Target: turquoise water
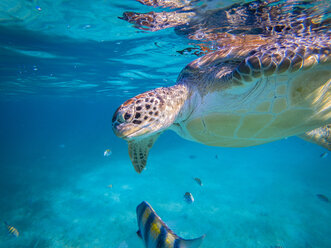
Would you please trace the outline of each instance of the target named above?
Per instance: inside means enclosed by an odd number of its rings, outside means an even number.
[[[29,247],[34,248],[55,247],[144,248],[143,244],[137,235],[136,206],[144,200],[149,202],[160,216],[176,234],[184,238],[194,238],[206,233],[202,248],[277,248],[331,248],[331,204],[318,198],[316,194],[322,194],[331,199],[331,156],[325,149],[294,137],[259,146],[244,148],[224,148],[210,147],[187,141],[168,131],[162,135],[151,150],[146,170],[141,175],[135,172],[128,156],[126,142],[116,137],[111,130],[111,119],[114,112],[121,103],[139,93],[161,86],[173,85],[181,69],[197,56],[190,54],[182,55],[175,51],[185,49],[192,41],[176,34],[172,28],[152,33],[138,30],[119,18],[124,11],[148,12],[152,9],[133,1],[0,1],[0,114],[0,221],[6,221],[20,232],[18,239],[9,235],[4,224],[0,228],[0,247]],[[186,192],[191,192],[195,200],[194,204],[187,204],[183,197]],[[103,156],[106,149],[111,149],[112,153],[110,157]],[[192,178],[202,179],[203,186],[199,186]],[[227,6],[232,2],[221,2],[218,7]],[[329,156],[324,157],[320,155],[326,152]]]

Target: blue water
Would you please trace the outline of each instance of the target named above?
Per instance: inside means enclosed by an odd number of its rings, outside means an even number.
[[[152,148],[146,170],[141,175],[135,172],[128,155],[126,142],[116,137],[111,130],[111,119],[114,112],[121,103],[139,93],[161,86],[173,85],[181,69],[189,62],[195,59],[195,55],[181,55],[176,52],[186,47],[191,41],[174,33],[173,28],[156,32],[141,32],[117,17],[125,11],[147,12],[152,10],[136,2],[127,0],[117,1],[18,1],[2,0],[0,6],[0,221],[6,221],[21,233],[18,238],[8,235],[5,225],[0,225],[0,247],[34,248],[51,247],[144,248],[143,244],[136,234],[137,228],[135,207],[143,200],[148,201],[159,215],[175,233],[184,238],[194,238],[206,233],[202,248],[331,248],[331,204],[315,196],[320,193],[331,199],[331,154],[324,158],[319,156],[327,150],[294,137],[259,146],[244,148],[225,148],[209,147],[184,140],[170,131],[163,134]],[[187,204],[182,196],[190,191],[196,201],[192,204]],[[199,177],[204,185],[200,187],[192,178]],[[105,158],[103,153],[107,149],[111,149],[112,155]],[[227,6],[232,2],[222,2],[219,6]]]

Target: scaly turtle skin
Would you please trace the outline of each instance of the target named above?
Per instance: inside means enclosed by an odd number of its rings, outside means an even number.
[[[250,36],[243,41],[243,37],[238,37],[217,50],[197,59],[185,67],[180,74],[176,85],[169,87],[162,87],[144,93],[130,99],[122,104],[116,111],[112,119],[113,129],[116,135],[128,141],[130,158],[136,171],[139,173],[145,168],[149,151],[160,134],[170,128],[183,138],[212,146],[231,147],[242,147],[263,144],[291,136],[296,135],[330,149],[331,98],[331,45],[329,32],[309,34],[304,37],[270,37]]]

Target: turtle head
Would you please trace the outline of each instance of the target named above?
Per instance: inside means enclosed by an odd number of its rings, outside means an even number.
[[[139,173],[145,168],[149,151],[160,134],[166,129],[173,124],[187,97],[187,91],[184,91],[184,86],[174,86],[166,88],[159,88],[146,92],[128,100],[121,105],[116,111],[113,116],[112,125],[114,133],[119,137],[128,141],[128,148],[130,157],[135,170]]]
[[[113,116],[112,123],[113,130],[115,134],[119,137],[129,141],[133,139],[146,137],[157,132],[161,131],[166,123],[166,121],[161,119],[165,119],[165,106],[164,101],[161,96],[158,95],[151,91],[139,95],[124,102],[116,111]]]
[[[149,151],[158,137],[164,129],[171,125],[168,116],[165,102],[162,95],[158,94],[157,89],[139,95],[124,102],[116,111],[113,116],[112,122],[113,132],[119,137],[128,141],[128,148],[130,157],[135,170],[139,173],[145,168]]]

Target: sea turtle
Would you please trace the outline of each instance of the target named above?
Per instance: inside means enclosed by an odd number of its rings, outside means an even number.
[[[302,135],[304,139],[320,144],[330,150],[331,146],[331,134],[330,130],[331,116],[331,41],[329,32],[312,33],[302,36],[274,36],[264,37],[256,35],[233,38],[224,46],[193,61],[182,70],[175,86],[157,88],[138,95],[124,102],[115,112],[112,119],[113,130],[117,136],[128,141],[129,154],[135,170],[139,173],[145,168],[149,151],[160,134],[169,128],[184,138],[211,146],[232,147],[242,147],[258,145],[296,135]]]

